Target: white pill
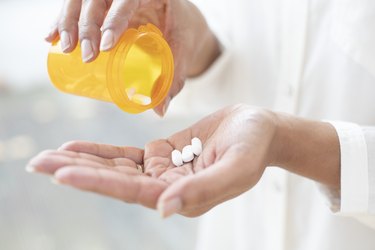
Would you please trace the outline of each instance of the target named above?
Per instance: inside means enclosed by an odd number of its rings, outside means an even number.
[[[192,152],[197,156],[199,156],[202,152],[202,143],[200,139],[196,137],[191,140],[192,150]]]
[[[127,88],[126,91],[127,97],[131,100],[136,92],[135,88],[131,87],[129,88]]]
[[[192,161],[194,158],[194,154],[192,150],[192,146],[190,145],[188,145],[184,147],[182,151],[182,159],[185,163],[188,162]]]
[[[178,166],[182,166],[183,164],[182,155],[180,151],[178,150],[173,150],[171,154],[172,162],[174,165],[178,167]]]
[[[151,104],[152,101],[150,97],[140,94],[137,94],[137,93],[133,95],[131,100],[136,103],[142,105],[147,105]]]

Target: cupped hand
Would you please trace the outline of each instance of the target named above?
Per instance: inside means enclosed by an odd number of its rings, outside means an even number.
[[[220,53],[218,45],[203,16],[193,4],[185,0],[65,0],[60,15],[45,40],[51,42],[60,37],[62,50],[67,53],[72,51],[80,40],[82,55],[82,61],[91,62],[97,57],[100,51],[107,51],[114,47],[126,29],[148,23],[154,23],[163,33],[172,50],[175,66],[173,83],[169,95],[159,106],[154,109],[157,114],[164,115],[171,99],[182,89],[186,77],[196,75],[204,71]]]
[[[53,175],[56,181],[80,189],[94,192],[122,200],[129,203],[137,203],[150,208],[157,208],[164,217],[177,213],[190,217],[201,215],[218,204],[234,197],[248,190],[257,183],[270,159],[271,146],[275,131],[272,112],[241,105],[225,108],[207,117],[190,127],[173,135],[167,139],[153,141],[145,146],[145,150],[129,147],[123,147],[79,141],[66,143],[56,151],[47,151],[43,152],[30,161],[27,169],[34,171]],[[193,137],[199,137],[203,144],[203,150],[200,156],[180,167],[175,167],[171,160],[171,152],[175,149],[181,150],[185,146],[191,143]]]

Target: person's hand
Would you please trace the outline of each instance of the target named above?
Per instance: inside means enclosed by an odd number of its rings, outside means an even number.
[[[209,28],[203,16],[193,4],[185,0],[99,0],[95,1],[85,0],[65,0],[60,15],[45,39],[50,43],[60,36],[62,50],[67,53],[72,51],[80,40],[82,52],[82,58],[84,62],[90,62],[94,60],[100,51],[107,51],[114,47],[125,30],[130,27],[136,27],[149,22],[159,27],[170,46],[174,55],[175,77],[168,97],[154,110],[158,114],[163,116],[171,99],[182,89],[186,77],[200,74],[211,64],[220,53],[219,47],[215,37]]]
[[[72,142],[65,144],[57,151],[47,151],[43,152],[30,161],[27,169],[53,175],[57,182],[85,190],[113,197],[131,203],[138,203],[151,208],[158,208],[165,217],[177,212],[187,216],[197,216],[205,212],[217,204],[241,194],[255,185],[261,176],[268,160],[268,154],[274,134],[273,118],[270,112],[251,108],[244,106],[235,106],[221,110],[200,121],[191,127],[173,135],[165,140],[157,140],[146,145],[144,150],[128,147],[122,147],[86,142]],[[176,168],[171,161],[171,152],[175,149],[181,150],[186,145],[190,144],[193,137],[199,137],[204,145],[202,154],[191,162]],[[142,174],[141,167],[145,170]]]
[[[276,165],[298,174],[317,181],[337,190],[340,188],[340,152],[336,130],[328,123],[312,121],[243,105],[238,105],[225,108],[203,119],[189,128],[175,134],[165,140],[157,140],[146,145],[144,150],[130,147],[122,147],[84,142],[73,142],[65,144],[58,151],[46,151],[33,158],[27,167],[28,170],[54,175],[55,180],[59,183],[113,197],[131,203],[138,203],[151,208],[157,208],[164,217],[177,213],[187,216],[198,216],[220,203],[237,196],[253,187],[260,179],[267,165]],[[204,145],[200,156],[180,167],[175,167],[171,160],[171,152],[175,149],[181,150],[195,137],[200,138]]]

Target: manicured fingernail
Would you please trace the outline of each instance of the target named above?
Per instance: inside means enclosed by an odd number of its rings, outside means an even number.
[[[46,36],[45,35],[45,40],[48,40],[46,41],[50,40],[50,38],[53,34],[55,31],[56,30],[52,28],[50,29],[49,30]]]
[[[165,115],[169,106],[169,104],[171,100],[172,99],[168,96],[165,101],[162,112],[163,117]]]
[[[70,48],[71,44],[70,36],[67,31],[62,31],[60,34],[61,47],[63,52],[65,52]]]
[[[32,173],[36,172],[36,171],[34,167],[35,166],[29,165],[27,165],[25,169],[27,171],[25,172]]]
[[[48,33],[44,38],[45,41],[50,42],[51,42],[51,38],[49,37],[51,37],[51,33]]]
[[[83,62],[87,62],[91,59],[93,58],[94,54],[91,42],[87,39],[83,39],[81,43],[82,57]]]
[[[114,43],[114,35],[112,30],[109,29],[104,31],[101,41],[100,48],[101,51],[106,51],[112,48]]]
[[[159,203],[157,208],[160,214],[163,218],[166,218],[180,211],[182,207],[182,202],[180,198],[174,198],[161,203]]]

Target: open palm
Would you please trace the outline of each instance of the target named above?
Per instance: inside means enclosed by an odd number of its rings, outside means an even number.
[[[235,106],[223,109],[205,118],[192,126],[165,139],[154,141],[146,145],[144,150],[139,148],[116,146],[79,141],[66,143],[56,151],[44,151],[29,162],[28,169],[53,175],[58,182],[84,190],[90,191],[113,197],[129,203],[137,203],[150,208],[158,208],[164,217],[176,212],[188,216],[198,216],[218,204],[242,193],[255,185],[261,176],[267,163],[267,158],[273,134],[273,127],[266,121],[264,113],[245,106]],[[191,162],[179,167],[173,165],[171,159],[171,152],[175,149],[181,149],[190,143],[192,137],[199,137],[204,144],[202,154]]]

